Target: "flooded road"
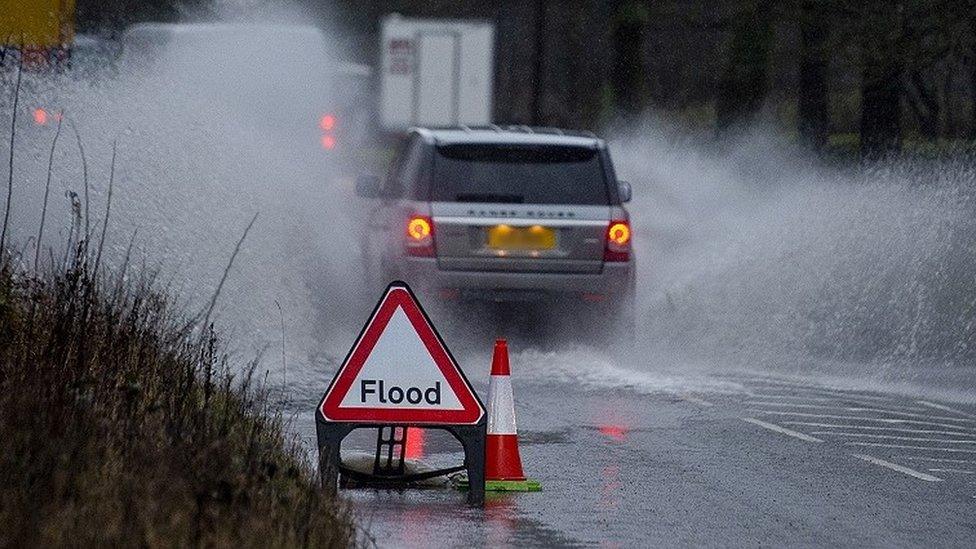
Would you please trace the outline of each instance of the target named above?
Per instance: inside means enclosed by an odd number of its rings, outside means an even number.
[[[976,533],[976,405],[873,390],[859,390],[808,379],[743,372],[718,375],[659,378],[657,390],[640,374],[613,386],[548,375],[545,353],[527,352],[512,357],[522,455],[527,475],[542,482],[541,493],[491,494],[483,510],[465,507],[464,495],[446,486],[404,491],[344,490],[380,547],[459,546],[727,546],[731,545],[892,546],[937,544],[946,547],[970,547]],[[427,430],[419,446],[415,441],[412,458],[434,467],[459,463],[462,457],[456,442]],[[460,360],[483,397],[486,393],[487,356]],[[305,407],[297,425],[309,444],[314,446],[311,416]],[[371,438],[352,439],[348,452],[371,450]]]
[[[445,488],[403,492],[348,491],[379,545],[516,546],[924,546],[969,547],[976,538],[976,383],[974,297],[976,262],[972,161],[961,157],[838,171],[804,164],[767,135],[717,154],[660,134],[652,127],[612,144],[621,177],[634,181],[636,192],[632,205],[638,261],[639,343],[636,355],[621,360],[577,342],[517,341],[512,344],[513,379],[526,473],[543,483],[542,493],[500,495],[479,510],[465,508],[462,495]],[[456,445],[427,434],[420,462],[437,466],[457,463],[462,458]],[[461,349],[458,361],[485,398],[489,355]],[[301,429],[311,434],[313,401],[308,401]],[[349,445],[369,452],[368,436]],[[501,331],[520,328],[518,319]]]

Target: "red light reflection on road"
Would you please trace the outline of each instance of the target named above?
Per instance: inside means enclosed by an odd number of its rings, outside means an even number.
[[[514,497],[511,493],[497,492],[487,492],[485,500],[484,510],[488,525],[485,538],[485,547],[503,547],[512,545],[512,537],[518,526],[516,514],[517,510]]]
[[[405,452],[405,459],[420,459],[424,457],[425,435],[426,435],[425,431],[419,428],[409,428],[406,435]]]
[[[323,149],[328,150],[332,150],[336,147],[337,142],[335,137],[331,135],[323,135],[321,139],[321,145]]]
[[[48,113],[44,109],[38,108],[33,111],[33,119],[37,125],[46,125],[48,118]]]
[[[626,426],[618,425],[611,425],[601,425],[599,428],[599,432],[613,441],[620,442],[626,441],[628,432],[628,428]]]

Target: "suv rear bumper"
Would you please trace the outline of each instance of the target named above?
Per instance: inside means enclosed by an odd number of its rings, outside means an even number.
[[[565,298],[581,298],[585,300],[615,302],[628,299],[634,293],[634,261],[605,263],[600,273],[559,273],[441,270],[436,258],[410,258],[403,260],[397,265],[399,272],[391,273],[405,281],[418,293],[442,297],[497,301],[530,301]]]

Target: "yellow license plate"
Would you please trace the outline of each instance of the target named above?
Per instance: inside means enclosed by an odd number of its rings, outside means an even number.
[[[556,247],[556,235],[555,230],[537,225],[529,227],[514,227],[507,225],[498,225],[488,229],[488,247],[497,250],[548,250]]]

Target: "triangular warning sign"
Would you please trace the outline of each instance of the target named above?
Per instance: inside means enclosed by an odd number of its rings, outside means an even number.
[[[476,424],[484,414],[484,407],[407,285],[402,282],[394,282],[387,289],[325,394],[319,408],[326,421],[383,424],[428,424],[433,425]]]

